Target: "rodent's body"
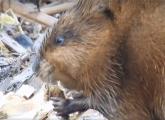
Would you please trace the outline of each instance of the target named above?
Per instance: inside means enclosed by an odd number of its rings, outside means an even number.
[[[95,6],[101,4],[96,0],[88,0],[89,3],[82,7],[75,7],[71,10],[65,13],[57,25],[55,32],[52,36],[46,51],[45,57],[55,68],[55,75],[68,87],[79,90],[83,90],[85,95],[89,97],[91,107],[101,111],[109,120],[165,120],[165,0],[111,0],[107,10],[103,11]],[[64,39],[66,40],[63,45],[52,44],[56,37],[66,34],[65,30],[71,32],[71,37]],[[91,8],[90,3],[95,4]],[[87,9],[87,11],[83,10]],[[79,0],[84,1],[86,0]]]

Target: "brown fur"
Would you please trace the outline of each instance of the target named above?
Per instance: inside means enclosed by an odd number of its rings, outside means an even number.
[[[110,120],[165,120],[165,0],[101,0],[103,1],[95,0],[80,0],[74,8],[66,12],[58,23],[51,37],[48,47],[47,46],[45,57],[56,69],[54,73],[56,77],[60,79],[67,87],[73,88],[79,90],[83,90],[85,95],[90,97],[91,106],[92,106],[100,111]],[[65,40],[65,42],[63,46],[53,44],[53,42],[57,36],[65,34],[67,30],[71,31],[73,36]],[[107,17],[107,15],[103,13],[105,6],[109,13],[111,11],[113,17]]]

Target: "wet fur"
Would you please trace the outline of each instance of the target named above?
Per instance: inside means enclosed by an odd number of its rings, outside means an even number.
[[[54,73],[56,77],[60,79],[67,87],[73,88],[79,90],[83,90],[85,95],[89,97],[90,101],[89,105],[94,108],[102,112],[108,119],[115,120],[165,120],[165,11],[165,0],[103,0],[102,2],[95,0],[88,0],[88,2],[84,2],[85,0],[79,1],[77,6],[65,13],[55,28],[48,45],[45,56],[46,58],[56,69]],[[64,35],[66,30],[72,31],[74,36],[66,40],[64,45],[60,46],[53,44],[55,37],[60,35]]]

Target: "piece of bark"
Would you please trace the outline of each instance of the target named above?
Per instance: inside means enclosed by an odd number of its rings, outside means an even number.
[[[27,85],[22,85],[22,87],[21,88],[17,90],[16,95],[21,96],[19,97],[24,97],[25,99],[29,99],[34,95],[35,91],[36,91],[34,87]]]
[[[90,109],[80,115],[81,116],[77,116],[79,117],[75,119],[78,120],[107,120],[104,116],[97,111],[95,110]]]
[[[54,25],[57,21],[57,19],[44,13],[40,12],[35,12],[35,10],[32,10],[35,8],[26,8],[25,5],[19,2],[14,0],[13,2],[12,0],[10,6],[9,3],[7,0],[0,0],[0,3],[3,9],[3,11],[5,11],[9,9],[10,7],[15,13],[30,19],[45,25],[50,26]]]
[[[18,96],[14,93],[10,93],[6,95],[2,96],[4,98],[5,102],[1,108],[0,106],[0,113],[4,113],[2,115],[4,114],[8,116],[7,120],[39,120],[40,117],[41,119],[44,114],[48,114],[49,112],[53,111],[53,107],[52,103],[54,102],[50,101],[44,101],[45,84],[43,86],[34,96],[34,97],[28,100],[26,100],[23,98]]]
[[[47,14],[51,14],[50,15],[58,13],[63,12],[71,8],[75,5],[76,2],[65,2],[67,3],[63,3],[55,6],[49,7],[47,7],[41,8],[41,12],[43,12]]]
[[[2,88],[5,92],[9,93],[7,92],[15,91],[22,86],[25,81],[30,80],[30,79],[34,74],[36,72],[34,72],[32,67],[34,66],[31,65],[25,69],[19,74],[18,75],[13,77],[13,79],[9,82],[10,81],[5,81],[4,85],[2,84],[0,85],[4,86]],[[6,82],[8,82],[7,86],[6,87]]]
[[[0,33],[0,39],[3,43],[4,44],[11,48],[13,50],[20,54],[22,54],[26,53],[26,49],[24,48],[18,43],[5,33]]]

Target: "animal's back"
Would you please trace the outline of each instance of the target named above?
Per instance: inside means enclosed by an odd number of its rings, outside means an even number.
[[[127,48],[123,51],[128,55],[126,66],[125,68],[128,73],[126,77],[126,81],[124,86],[128,87],[127,92],[125,92],[131,94],[130,99],[131,101],[133,96],[134,97],[133,102],[137,100],[137,105],[141,106],[141,109],[144,109],[146,115],[149,114],[151,115],[151,119],[156,120],[164,120],[165,118],[165,11],[165,4],[161,5],[155,9],[146,10],[141,13],[139,17],[138,16],[139,21],[135,22],[131,28],[129,36],[127,40],[126,47]],[[126,95],[128,102],[129,94],[128,96]]]

